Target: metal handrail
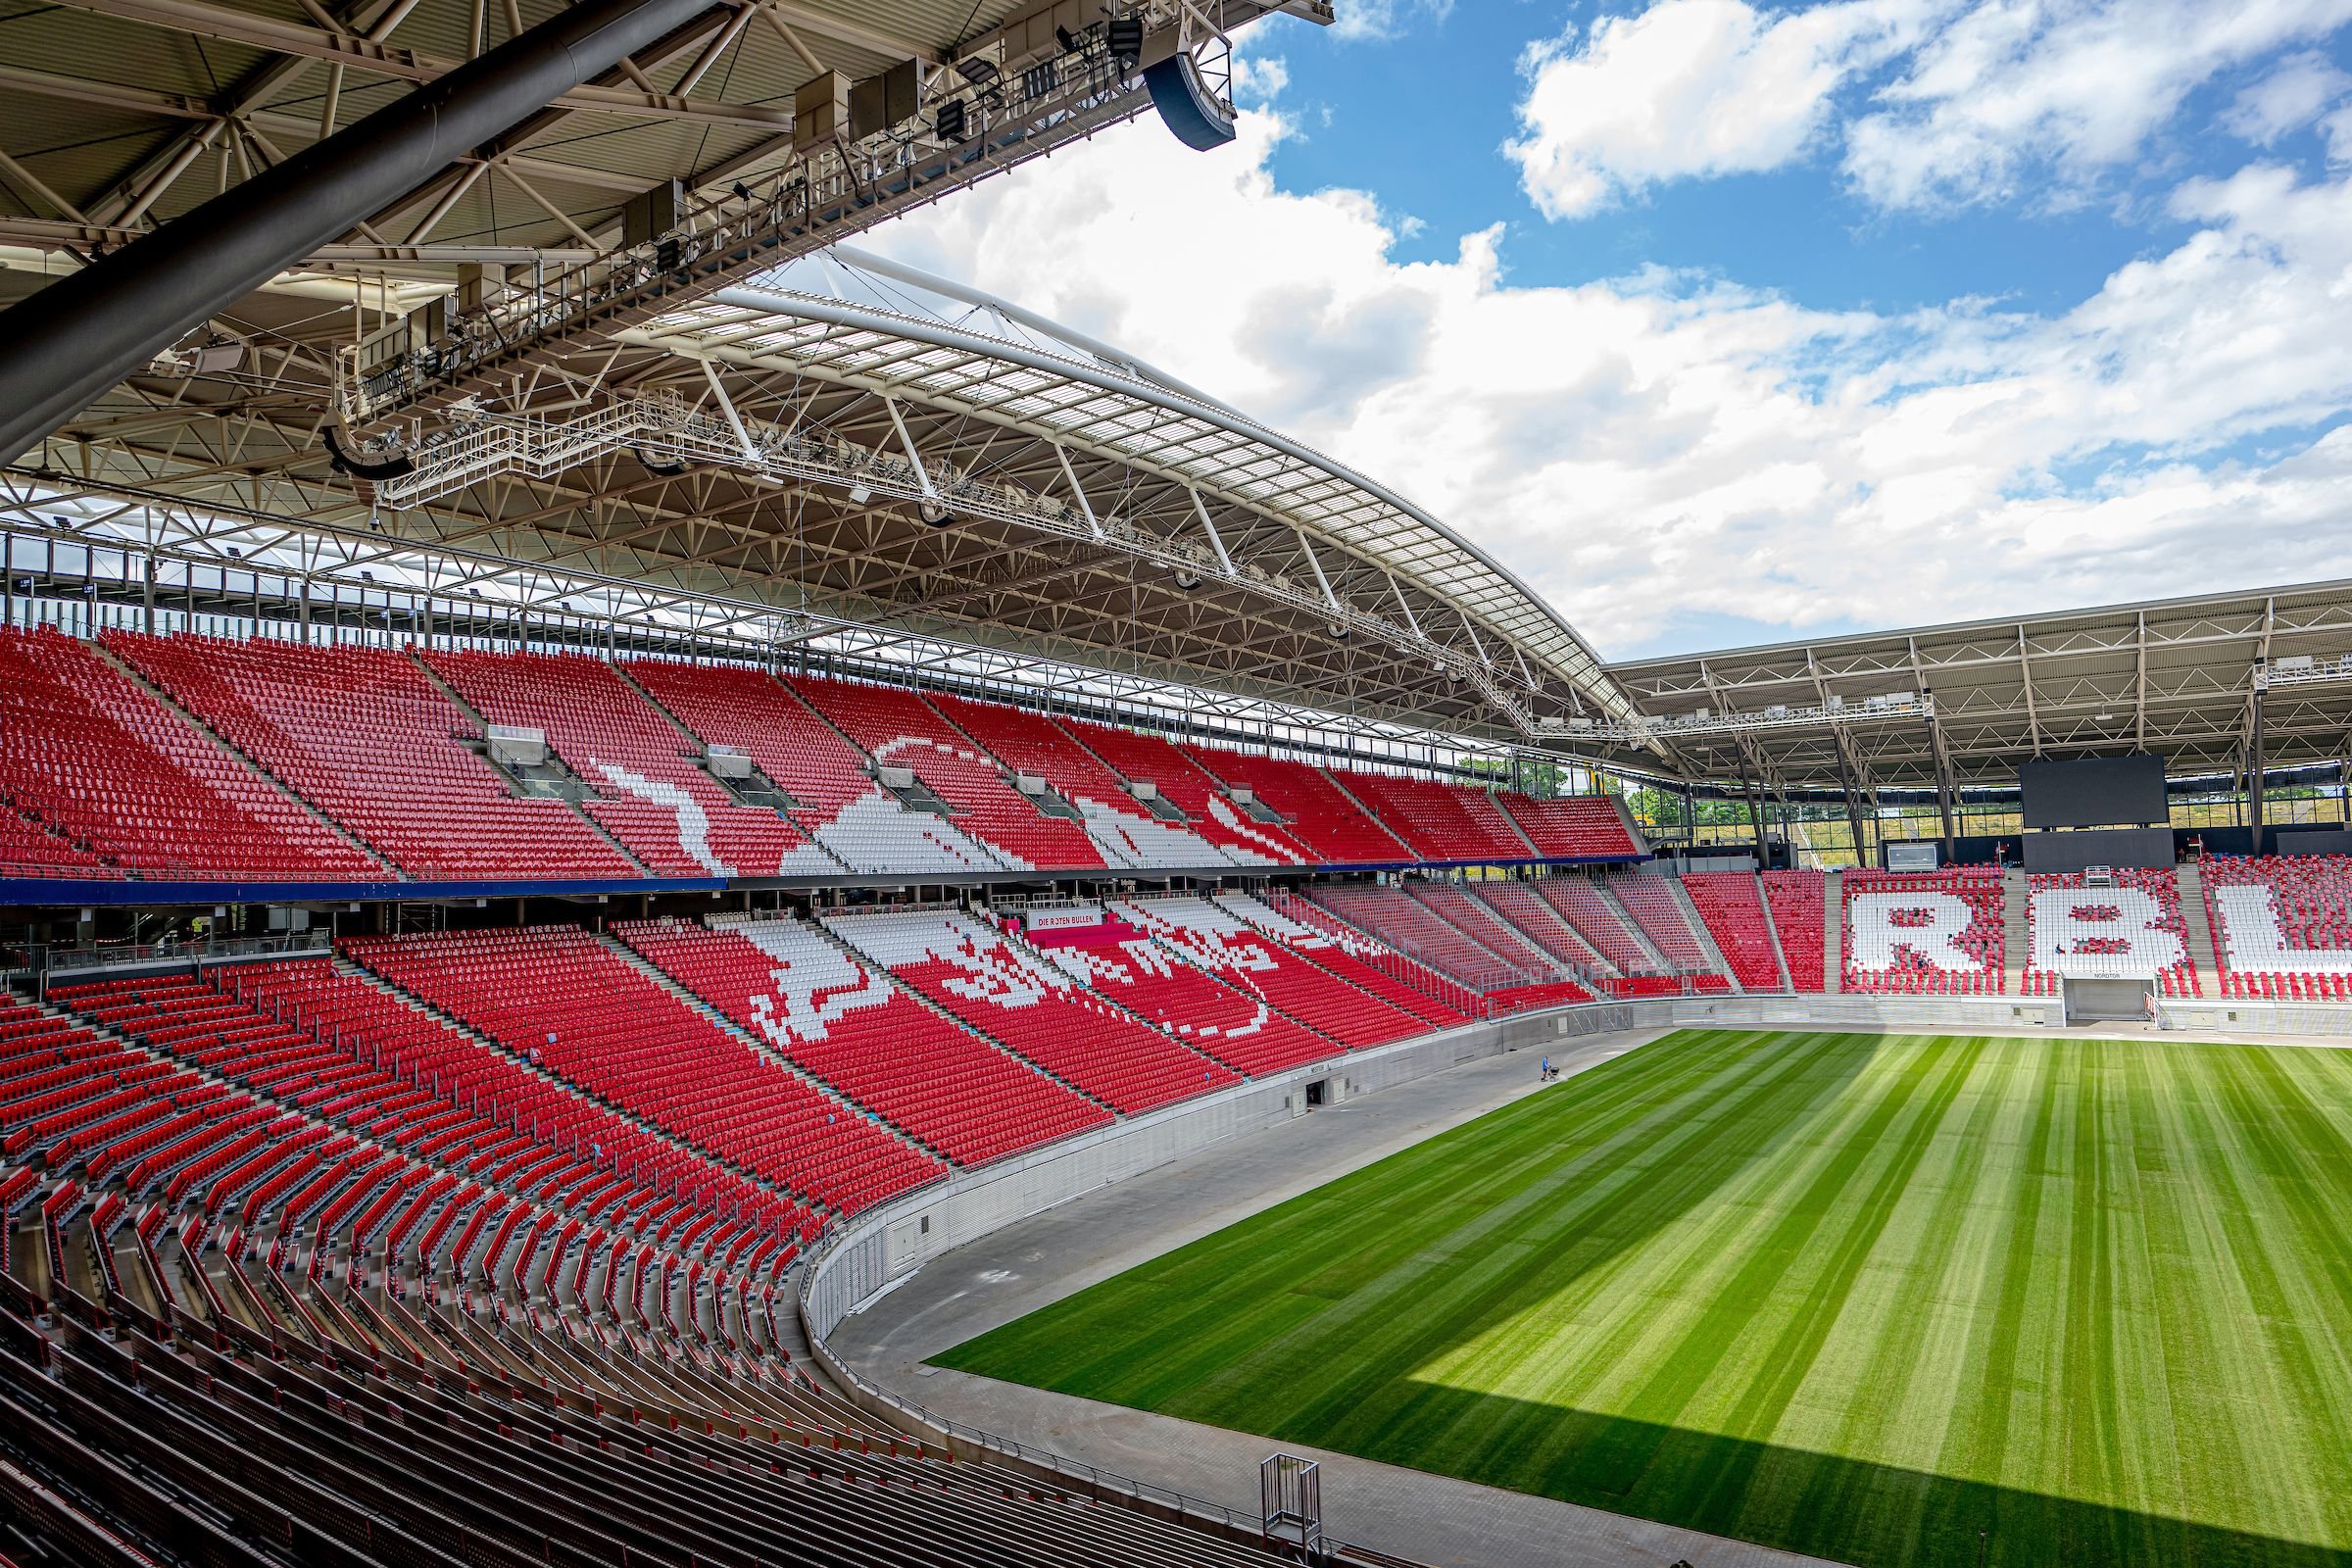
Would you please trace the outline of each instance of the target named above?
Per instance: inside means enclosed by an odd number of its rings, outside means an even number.
[[[217,938],[199,942],[163,943],[79,947],[37,946],[25,951],[32,961],[6,972],[34,973],[85,972],[142,963],[182,961],[200,964],[224,959],[326,952],[330,935],[324,928],[256,937]]]

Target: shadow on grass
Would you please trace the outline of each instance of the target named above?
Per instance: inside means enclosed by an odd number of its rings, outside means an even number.
[[[1523,1400],[1420,1383],[1401,1396],[1404,1421],[1312,1433],[1272,1430],[1268,1436],[1839,1561],[1879,1568],[2345,1568],[2352,1551],[2076,1499],[1580,1410],[1529,1406]],[[1383,1433],[1441,1430],[1470,1441],[1442,1449],[1467,1462],[1454,1469],[1435,1465],[1429,1445],[1384,1452]],[[1540,1434],[1505,1450],[1477,1443],[1481,1433]]]

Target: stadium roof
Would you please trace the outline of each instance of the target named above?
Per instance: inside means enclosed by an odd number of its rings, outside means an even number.
[[[808,635],[788,613],[1051,659],[1393,725],[1526,741],[1544,717],[1633,714],[1572,627],[1498,564],[1402,497],[1124,354],[973,291],[822,244],[1144,109],[1150,98],[1084,38],[1035,72],[1011,40],[1038,32],[1039,0],[758,0],[708,12],[289,270],[68,422],[11,474],[15,514],[197,551],[289,527],[323,542],[317,572],[403,544],[461,562],[469,587],[504,560],[537,573],[515,600],[552,612],[657,599],[714,635]],[[0,96],[1,298],[13,299],[272,165],[554,12],[553,0],[326,0],[294,8],[240,0],[73,0],[12,19]],[[580,408],[662,410],[822,441],[861,472],[758,472],[656,437],[608,446],[584,462],[499,466],[456,486],[369,484],[370,462],[416,462],[579,416]],[[794,147],[792,96],[826,68],[865,82],[912,59],[923,112],[863,142]],[[685,270],[627,240],[623,203],[667,177],[684,184]],[[1198,50],[1274,6],[1153,0],[1146,25]],[[444,347],[495,318],[501,346],[521,314],[521,344],[452,372]],[[964,143],[930,122],[970,78],[984,130]],[[627,293],[585,330],[545,328],[551,301],[601,300]],[[954,527],[930,526],[935,477],[959,486]],[[854,199],[811,217],[818,176],[852,186]],[[455,295],[459,317],[407,336],[429,303]],[[974,62],[1026,73],[995,98]],[[397,323],[396,379],[368,369]],[[326,444],[338,426],[362,466],[340,466]],[[1282,9],[1330,20],[1320,0],[1285,0]],[[892,488],[906,464],[923,489]]]
[[[2265,766],[2277,768],[2340,760],[2352,750],[2352,583],[2329,582],[1855,635],[1616,663],[1608,669],[1649,715],[1684,715],[1687,732],[1658,731],[1683,770],[1702,776],[1737,776],[1743,749],[1751,768],[1787,788],[1934,787],[1939,750],[1957,786],[2014,784],[2017,761],[2143,751],[2164,755],[2174,776],[2242,770],[2260,685]],[[1932,717],[1921,705],[1886,705],[1905,693],[1931,699]]]
[[[67,0],[11,15],[0,79],[0,180],[16,204],[0,220],[0,244],[61,257],[125,241],[289,156],[563,9],[563,0]],[[934,65],[1036,0],[761,0],[756,5],[715,5],[599,81],[568,94],[475,158],[463,160],[315,260],[315,272],[439,279],[471,254],[520,263],[586,253],[618,224],[622,202],[666,176],[699,190],[756,176],[791,156],[794,91],[826,68],[862,80],[907,59]]]
[[[651,319],[598,354],[549,365],[573,411],[485,414],[451,442],[416,448],[416,473],[371,489],[335,471],[308,412],[259,386],[238,389],[237,414],[201,414],[152,396],[69,430],[70,470],[19,483],[0,514],[51,518],[64,499],[117,501],[85,514],[201,549],[279,526],[382,557],[402,548],[463,556],[469,583],[496,559],[530,571],[526,602],[552,614],[612,604],[597,585],[627,584],[690,612],[702,635],[770,641],[842,625],[1025,655],[1388,724],[1525,742],[1538,716],[1581,711],[1623,720],[1634,712],[1567,621],[1505,569],[1408,500],[1119,352],[980,292],[839,247]],[[763,471],[738,461],[692,462],[652,435],[613,440],[556,471],[463,472],[441,484],[436,466],[484,433],[556,431],[584,403],[609,411],[630,401],[810,442],[858,466]],[[916,476],[959,487],[952,527],[927,523]]]

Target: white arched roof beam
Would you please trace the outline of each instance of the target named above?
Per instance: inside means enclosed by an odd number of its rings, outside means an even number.
[[[640,344],[818,377],[985,419],[1146,471],[1261,515],[1278,527],[1310,531],[1325,544],[1414,585],[1508,642],[1520,662],[1559,678],[1611,716],[1629,716],[1633,707],[1576,632],[1507,569],[1396,493],[1219,405],[1199,400],[1094,356],[1057,355],[939,321],[809,295],[729,288],[697,306],[626,334]]]

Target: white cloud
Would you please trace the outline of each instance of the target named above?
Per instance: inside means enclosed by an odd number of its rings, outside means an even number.
[[[2329,163],[2336,165],[2352,164],[2352,107],[2347,107],[2330,115],[2321,122],[2321,130],[2328,144]]]
[[[2352,574],[2352,540],[2339,523],[2352,493],[2352,425],[2314,441],[2310,432],[2352,411],[2352,181],[2305,182],[2276,167],[2180,186],[2171,206],[2189,237],[2120,270],[2073,309],[2046,318],[1962,301],[1904,315],[1806,310],[1767,292],[1659,273],[1573,287],[1518,286],[1506,276],[1499,226],[1465,236],[1449,260],[1405,264],[1391,259],[1397,222],[1362,194],[1279,192],[1264,172],[1280,122],[1252,112],[1237,149],[1195,156],[1144,122],[874,232],[876,246],[988,287],[1128,348],[1412,496],[1507,562],[1608,651],[1641,648],[1676,624],[1731,615],[1796,629],[1851,621],[1888,625],[2189,591],[2230,581]]]
[[[1882,207],[1902,208],[2006,199],[2046,173],[2056,176],[2059,197],[2087,188],[2104,172],[2137,157],[2191,91],[2226,71],[2260,60],[2278,48],[2325,34],[2352,18],[2352,0],[1984,0],[1939,29],[1911,57],[1903,75],[1876,92],[1877,109],[1847,126],[1844,171],[1857,190]]]
[[[1442,21],[1451,12],[1453,0],[1335,0],[1336,20],[1331,31],[1337,37],[1357,39],[1385,39],[1396,36],[1415,14]]]
[[[2224,126],[2239,137],[2264,147],[2273,146],[2279,138],[2314,122],[2352,91],[2352,76],[2334,68],[2326,56],[2312,50],[2286,57],[2265,79],[2242,90],[2223,120]]]
[[[1913,37],[1931,0],[1849,0],[1767,18],[1742,0],[1662,0],[1639,16],[1602,18],[1577,42],[1574,33],[1531,48],[1524,64],[1530,89],[1518,109],[1523,134],[1505,148],[1521,170],[1523,187],[1547,218],[1575,218],[1665,179],[1755,172],[1776,168],[1800,154],[1824,126],[1833,91],[1852,73],[1882,62]]]
[[[1253,104],[1270,102],[1280,96],[1288,87],[1290,78],[1286,60],[1280,56],[1258,56],[1238,49],[1232,59],[1233,87],[1237,99]]]
[[[2192,90],[2352,21],[2352,0],[1838,0],[1775,11],[1740,0],[1658,0],[1637,15],[1611,17],[1529,51],[1521,136],[1508,145],[1530,198],[1550,219],[1576,218],[1667,180],[1770,171],[1835,144],[1850,187],[1881,209],[1934,208],[2008,199],[2030,188],[2044,202],[2077,201],[2109,172],[2142,157]],[[2318,116],[2341,85],[2316,56],[2246,92],[2229,122],[2259,140]]]

